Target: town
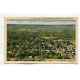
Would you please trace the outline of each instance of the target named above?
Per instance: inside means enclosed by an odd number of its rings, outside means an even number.
[[[25,61],[40,61],[44,60],[57,59],[74,59],[75,57],[75,45],[72,40],[68,39],[70,40],[66,39],[60,39],[60,37],[58,36],[49,36],[53,33],[51,33],[47,36],[42,36],[43,34],[41,31],[39,32],[40,31],[30,32],[24,31],[26,32],[15,32],[17,33],[13,32],[9,33],[12,35],[10,37],[8,33],[9,38],[8,36],[8,40],[7,47],[8,45],[7,54],[8,54],[7,57],[8,60],[13,60],[20,61],[18,60],[22,61],[20,60]],[[59,33],[54,33],[57,34]]]

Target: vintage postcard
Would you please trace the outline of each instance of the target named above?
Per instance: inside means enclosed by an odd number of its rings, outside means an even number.
[[[5,19],[5,23],[7,34],[7,45],[6,43],[7,49],[5,59],[5,63],[37,63],[43,64],[42,63],[46,64],[47,63],[51,64],[58,63],[74,63],[78,62],[76,60],[76,36],[77,18],[73,17],[8,17]]]

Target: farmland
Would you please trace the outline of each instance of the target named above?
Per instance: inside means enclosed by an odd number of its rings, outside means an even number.
[[[76,48],[75,39],[75,25],[34,25],[18,24],[7,24],[7,60],[10,61],[44,61],[50,59],[75,59],[75,46]]]

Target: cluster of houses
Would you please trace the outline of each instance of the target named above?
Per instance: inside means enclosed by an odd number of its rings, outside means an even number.
[[[35,39],[31,42],[27,40],[17,41],[14,46],[13,44],[11,48],[11,46],[8,47],[8,52],[7,52],[10,59],[10,56],[12,60],[18,60],[17,58],[19,57],[19,61],[20,59],[25,60],[33,60],[35,57],[35,60],[38,60],[40,58],[44,58],[49,59],[47,58],[55,59],[53,58],[58,59],[60,57],[62,59],[71,59],[75,57],[75,46],[71,40],[64,40],[60,39],[56,40],[52,39],[48,38],[50,39],[41,38],[39,39]],[[56,57],[53,56],[57,55],[56,56]]]

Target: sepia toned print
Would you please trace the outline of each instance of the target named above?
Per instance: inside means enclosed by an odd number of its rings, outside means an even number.
[[[6,62],[9,63],[75,63],[76,61],[76,18],[64,18],[56,17],[58,18],[50,17],[29,17],[23,18],[19,17],[15,17],[13,18],[7,18],[6,22],[7,30],[7,47]]]

